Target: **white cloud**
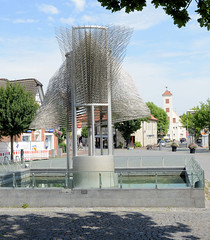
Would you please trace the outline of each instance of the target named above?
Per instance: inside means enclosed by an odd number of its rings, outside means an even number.
[[[58,14],[59,12],[57,8],[55,6],[46,4],[43,4],[38,6],[39,10],[45,13],[50,14]]]
[[[141,96],[145,102],[149,101],[154,102],[157,106],[162,107],[162,94],[165,90],[166,85],[173,95],[173,106],[176,110],[178,115],[181,115],[191,108],[198,105],[201,101],[204,102],[209,98],[209,78],[206,76],[209,76],[209,69],[205,69],[207,71],[203,74],[197,74],[186,71],[179,75],[175,73],[173,68],[169,65],[164,64],[156,62],[155,63],[147,62],[141,59],[129,57],[125,59],[125,68],[133,78]],[[176,65],[173,67],[176,68]],[[203,69],[202,72],[205,70]]]
[[[12,21],[14,22],[12,23],[35,23],[40,21],[33,19],[16,19]]]
[[[146,9],[142,11],[144,12],[138,12],[136,11],[129,14],[129,15],[123,12],[120,12],[115,15],[115,24],[125,25],[133,28],[136,30],[142,30],[150,28],[158,24],[164,20],[166,19],[164,14],[162,12],[155,10],[148,10]],[[153,12],[156,11],[158,12]]]
[[[9,18],[0,18],[0,20],[5,21],[11,21],[11,19]]]
[[[68,18],[60,18],[60,20],[61,22],[66,24],[73,25],[75,21],[75,19],[70,17]]]
[[[125,63],[124,65],[126,69],[132,77],[133,78],[138,90],[140,95],[146,103],[148,101],[154,102],[157,106],[162,107],[162,100],[161,95],[167,85],[171,85],[170,82],[169,77],[170,69],[157,63],[144,62],[146,61],[136,58],[131,58],[129,57],[125,59]]]
[[[16,14],[20,14],[21,15],[25,13],[24,11],[16,11]]]
[[[46,90],[48,85],[49,80],[59,68],[61,64],[61,56],[58,48],[56,51],[48,53],[43,53],[39,51],[28,54],[19,55],[19,58],[13,58],[12,56],[6,59],[4,58],[0,58],[0,63],[1,77],[4,78],[11,80],[26,78],[35,78],[40,81],[43,85],[44,90]]]
[[[91,23],[89,22],[96,22],[96,18],[92,16],[84,15],[82,18],[83,21]]]
[[[192,49],[209,49],[209,47],[210,37],[200,37],[192,41]]]
[[[128,14],[123,11],[125,10],[123,10],[119,12],[111,13],[111,11],[105,11],[108,13],[104,14],[100,14],[100,15],[95,14],[101,22],[104,22],[109,24],[113,24],[127,26],[135,29],[136,30],[144,30],[152,27],[164,21],[169,18],[164,12],[162,9],[155,9],[151,4],[147,4],[149,5],[142,10],[144,11],[139,11],[131,12]]]
[[[82,11],[83,11],[85,6],[86,0],[69,0],[74,3],[77,9],[77,10]]]
[[[185,51],[187,52],[182,51],[178,52],[180,51],[169,52],[165,51],[166,52],[160,52],[157,56],[161,58],[167,58],[182,57],[188,57],[192,56],[196,57],[195,56],[203,54],[203,52],[199,51]]]
[[[50,15],[48,18],[48,19],[50,22],[54,22],[54,17],[53,19]]]

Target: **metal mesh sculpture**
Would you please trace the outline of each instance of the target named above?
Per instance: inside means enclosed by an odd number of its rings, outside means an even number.
[[[77,121],[85,122],[90,126],[91,117],[90,104],[95,104],[94,116],[95,122],[100,120],[107,121],[108,88],[111,92],[112,117],[112,122],[116,122],[145,117],[149,115],[149,110],[140,97],[132,79],[127,72],[120,67],[125,54],[125,50],[131,35],[131,30],[125,27],[113,26],[106,27],[92,26],[85,26],[83,27],[62,28],[57,31],[57,36],[59,44],[64,61],[60,68],[50,80],[45,97],[44,102],[39,112],[31,125],[32,128],[56,128],[59,126],[67,127],[67,131],[71,131],[72,107],[72,92],[74,95],[76,109]]]

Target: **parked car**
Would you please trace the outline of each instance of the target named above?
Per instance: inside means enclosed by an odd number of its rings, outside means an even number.
[[[202,147],[202,139],[197,139],[196,143],[197,143],[198,146]]]
[[[160,140],[159,142],[159,146],[161,144],[164,148],[166,145],[166,144],[164,140]]]
[[[181,138],[180,141],[181,143],[186,142],[186,138]]]
[[[167,138],[168,139],[164,139],[164,140],[166,143],[171,141]]]

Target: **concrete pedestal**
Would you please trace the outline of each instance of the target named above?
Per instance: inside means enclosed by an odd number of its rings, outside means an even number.
[[[114,187],[117,183],[115,184],[114,162],[113,157],[114,156],[104,155],[102,156],[79,156],[73,157],[73,179],[74,187],[77,188],[107,188]]]

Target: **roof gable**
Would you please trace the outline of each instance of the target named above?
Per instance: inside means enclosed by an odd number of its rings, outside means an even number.
[[[172,96],[171,92],[168,90],[167,90],[161,95],[164,96]]]
[[[9,83],[9,80],[4,78],[1,78],[0,81],[0,87],[3,87],[1,86],[6,87],[7,83],[8,81]]]

